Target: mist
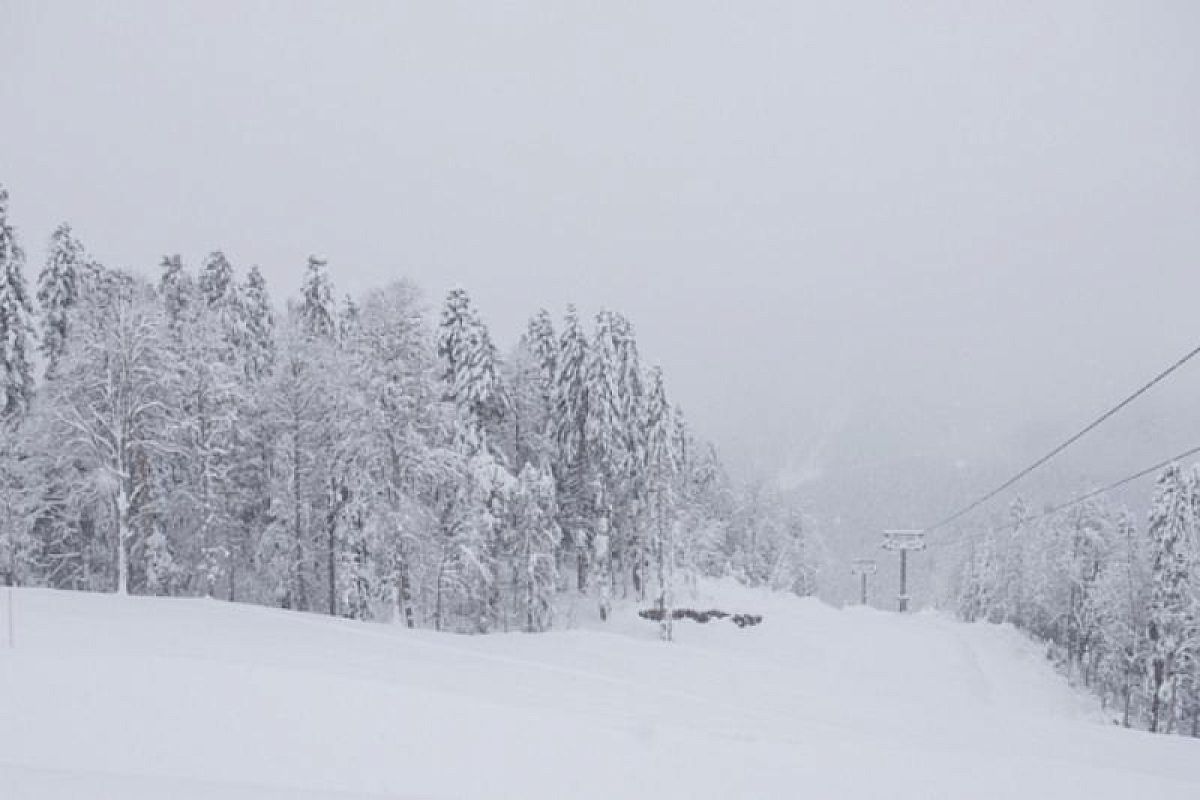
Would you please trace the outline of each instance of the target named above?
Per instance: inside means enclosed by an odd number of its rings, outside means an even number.
[[[805,496],[817,527],[838,560],[874,550],[881,528],[926,526],[1035,458],[1197,343],[1200,219],[1200,8],[1191,3],[854,4],[460,4],[132,3],[97,5],[9,1],[0,10],[0,176],[12,194],[12,216],[35,265],[55,224],[67,219],[101,262],[153,275],[162,254],[180,252],[190,264],[219,247],[241,268],[258,263],[278,295],[295,292],[310,252],[329,259],[339,292],[355,293],[399,277],[412,278],[437,302],[451,286],[467,286],[501,345],[510,345],[536,308],[620,309],[635,323],[645,358],[670,374],[672,398],[741,476],[782,483]],[[1200,369],[1182,372],[1020,488],[1032,505],[1058,501],[1200,443],[1195,405]],[[1141,514],[1149,489],[1140,483],[1125,497]]]

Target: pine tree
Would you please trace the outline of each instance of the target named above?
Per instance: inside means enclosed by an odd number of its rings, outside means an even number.
[[[547,405],[552,404],[558,371],[558,354],[559,346],[550,314],[543,308],[530,320],[525,336],[530,351],[538,367],[544,399]]]
[[[1194,499],[1190,496],[1191,488],[1178,466],[1172,465],[1159,475],[1148,527],[1151,591],[1147,632],[1150,650],[1150,731],[1168,730],[1173,720],[1177,687],[1187,649],[1187,637],[1194,624],[1194,609],[1190,592],[1190,570],[1195,560],[1190,548],[1195,536]]]
[[[34,380],[30,349],[34,334],[32,317],[33,313],[24,278],[24,254],[16,239],[14,230],[8,220],[8,195],[4,187],[0,185],[0,418],[12,424],[20,419],[28,409],[34,393]]]
[[[18,429],[0,426],[0,583],[11,586],[24,585],[32,582],[37,572],[37,545],[35,530],[39,517],[43,512],[37,490],[37,462],[27,450],[31,440],[25,425]]]
[[[675,498],[673,489],[676,467],[672,442],[671,408],[667,400],[661,369],[655,367],[649,375],[644,421],[648,510],[646,522],[651,534],[651,550],[654,561],[658,591],[656,605],[662,615],[661,637],[669,642],[673,636],[672,616],[674,605],[675,534],[673,513]]]
[[[242,353],[241,362],[247,377],[253,381],[260,380],[273,369],[275,358],[275,320],[264,278],[257,266],[251,266],[245,280],[239,289],[237,306],[241,319],[239,327],[242,333],[241,347]]]
[[[304,332],[309,336],[323,338],[332,338],[336,331],[336,323],[333,296],[333,289],[328,274],[326,261],[309,255],[302,291],[300,315]]]
[[[597,315],[595,333],[588,353],[586,394],[588,399],[586,410],[584,451],[588,460],[590,483],[585,501],[594,509],[595,519],[590,559],[594,571],[593,582],[598,590],[601,619],[607,619],[614,589],[614,562],[622,552],[620,547],[614,547],[612,525],[614,500],[620,499],[622,468],[627,462],[624,450],[625,442],[622,415],[622,399],[619,394],[617,357],[618,337],[615,315],[602,311]]]
[[[555,388],[558,342],[548,313],[542,310],[531,320],[508,361],[508,371],[505,381],[510,388],[513,428],[513,468],[519,473],[526,463],[532,463],[539,466],[552,464],[554,456],[552,445],[552,407]]]
[[[551,428],[555,449],[554,467],[561,527],[564,532],[564,545],[573,550],[576,563],[576,584],[579,591],[585,591],[589,580],[591,539],[595,522],[595,510],[592,505],[593,493],[589,455],[587,450],[588,388],[587,380],[588,344],[574,307],[569,305],[559,340],[557,366],[551,411]]]
[[[74,236],[69,225],[64,222],[56,228],[51,238],[46,264],[39,275],[37,297],[42,314],[43,327],[40,348],[46,360],[45,373],[47,378],[52,377],[67,346],[69,337],[71,311],[79,304],[84,267],[86,259],[82,245]]]
[[[214,251],[205,260],[201,269],[198,284],[201,299],[208,307],[213,309],[233,304],[235,294],[234,269],[222,251]]]
[[[191,275],[187,272],[179,254],[164,256],[160,264],[161,273],[159,285],[159,291],[162,296],[168,328],[177,335],[179,328],[189,316],[195,301],[196,287]]]
[[[501,378],[501,366],[488,330],[475,312],[464,289],[450,291],[443,310],[438,337],[438,353],[442,361],[444,395],[456,411],[454,452],[461,461],[457,500],[449,509],[453,524],[443,528],[447,535],[442,563],[456,572],[460,589],[468,594],[470,606],[482,606],[478,612],[472,611],[478,631],[488,629],[501,621],[498,575],[504,558],[502,532],[506,501],[511,490],[511,474],[503,470],[503,430],[510,407],[510,398]]]
[[[490,447],[493,454],[500,452],[495,434],[501,426],[509,407],[509,399],[502,381],[498,355],[487,328],[476,314],[465,291],[456,288],[449,293],[442,314],[438,340],[438,352],[443,361],[442,377],[446,388],[446,396],[462,413],[465,427],[474,447]]]

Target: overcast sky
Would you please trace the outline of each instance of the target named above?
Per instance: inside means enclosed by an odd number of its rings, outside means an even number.
[[[675,398],[740,473],[780,474],[809,493],[830,526],[923,525],[1064,435],[1200,340],[1200,4],[1192,2],[652,3],[63,3],[0,0],[0,180],[10,188],[12,215],[36,268],[53,225],[67,219],[103,262],[152,273],[163,252],[181,252],[192,263],[220,247],[239,265],[261,264],[277,296],[295,291],[307,253],[326,255],[340,291],[356,291],[405,275],[436,298],[455,283],[468,287],[499,338],[509,344],[535,308],[622,309],[636,324],[645,357],[664,366]],[[1064,461],[1057,474],[1068,486],[1114,478],[1200,441],[1200,378],[1185,374]],[[1059,499],[1046,482],[1027,490],[1038,501]]]

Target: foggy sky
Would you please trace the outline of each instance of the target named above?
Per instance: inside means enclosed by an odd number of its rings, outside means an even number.
[[[0,7],[0,175],[35,275],[54,224],[67,219],[102,262],[152,274],[163,253],[181,252],[194,267],[209,250],[222,247],[239,268],[260,263],[276,296],[296,291],[307,254],[325,255],[340,293],[410,276],[436,301],[453,284],[468,287],[499,340],[509,345],[537,307],[617,308],[633,319],[645,359],[663,365],[674,398],[740,474],[777,475],[804,491],[838,549],[865,548],[883,525],[924,525],[1019,468],[1200,340],[1200,5],[1193,3],[479,3],[59,3],[2,1]],[[1199,363],[1023,488],[1035,505],[1119,476],[1200,442]]]

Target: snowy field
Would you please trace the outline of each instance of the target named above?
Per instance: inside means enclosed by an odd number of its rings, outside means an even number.
[[[929,612],[907,616],[860,609],[843,610],[723,584],[710,586],[695,604],[766,614],[762,626],[741,630],[728,623],[679,623],[674,645],[658,642],[655,628],[625,607],[609,625],[538,635],[452,636],[204,600],[134,598],[20,589],[15,598],[15,649],[0,649],[0,795],[4,798],[498,798],[1189,798],[1200,798],[1200,741],[1122,730],[1106,722],[1093,701],[1069,689],[1030,643],[1009,628],[963,624]]]

